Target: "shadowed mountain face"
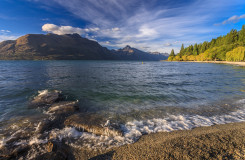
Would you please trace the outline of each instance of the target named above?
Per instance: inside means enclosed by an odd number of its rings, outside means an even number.
[[[28,60],[40,60],[45,59],[50,60],[54,59],[61,60],[70,60],[74,59],[79,60],[159,60],[166,59],[166,57],[159,57],[159,55],[155,55],[151,54],[132,48],[128,46],[121,50],[115,51],[111,51],[104,47],[103,47],[98,43],[94,41],[83,38],[77,34],[69,34],[63,35],[49,34],[45,35],[41,34],[29,34],[19,38],[16,40],[12,40],[4,41],[0,43],[0,59],[9,60],[19,59]]]
[[[110,54],[109,50],[99,45],[97,42],[86,39],[77,34],[58,35],[52,34],[43,35],[41,34],[29,34],[24,36],[23,36],[14,41],[5,41],[0,44],[0,58],[3,59],[92,59],[90,60],[99,59],[108,59]]]

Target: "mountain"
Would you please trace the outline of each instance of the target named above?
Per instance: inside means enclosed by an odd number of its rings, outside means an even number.
[[[164,60],[168,58],[168,56],[161,54],[154,54],[142,51],[135,48],[133,48],[128,45],[127,46],[121,49],[115,50],[112,51],[116,58],[114,59],[129,60]]]
[[[111,55],[109,50],[103,47],[99,44],[97,42],[86,39],[77,34],[69,34],[63,35],[49,34],[45,35],[41,34],[28,34],[21,37],[16,40],[8,41],[3,41],[0,45],[0,59],[90,59],[92,60],[109,59]]]
[[[155,54],[156,55],[160,54],[164,56],[169,57],[169,54],[167,53],[154,52],[148,52],[151,54]]]
[[[74,60],[135,60],[162,60],[162,58],[166,59],[167,58],[159,55],[155,55],[138,50],[127,45],[124,49],[116,50],[110,50],[102,46],[96,42],[82,37],[78,34],[68,34],[64,35],[48,34],[45,35],[41,34],[27,34],[27,35],[20,37],[16,40],[10,40],[4,41],[0,43],[0,59],[5,60]]]

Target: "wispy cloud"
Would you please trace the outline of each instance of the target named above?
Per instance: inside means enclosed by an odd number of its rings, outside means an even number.
[[[0,29],[0,42],[7,40],[14,40],[18,38],[18,36],[11,35],[11,31],[6,29]]]
[[[6,30],[2,30],[4,29],[0,30],[1,33],[10,33],[12,31]]]
[[[179,2],[183,5],[172,5],[170,1],[159,1],[155,0],[151,1],[139,0],[132,0],[128,1],[122,0],[68,0],[70,1],[62,0],[34,0],[48,4],[56,4],[63,7],[70,12],[83,20],[88,21],[87,28],[98,28],[94,31],[87,29],[87,35],[85,28],[76,29],[76,33],[84,33],[86,38],[95,39],[103,45],[113,48],[122,47],[127,44],[149,51],[169,52],[173,47],[178,51],[182,42],[186,45],[191,43],[202,42],[206,37],[211,38],[218,29],[213,26],[211,22],[217,14],[244,2],[233,0],[235,1],[213,0],[202,0]],[[229,19],[234,21],[238,18],[243,18],[243,16],[235,17]],[[164,3],[164,5],[159,5],[159,3]],[[164,45],[162,44],[173,44],[171,45]],[[177,41],[180,43],[175,43]]]
[[[235,15],[231,17],[226,20],[223,21],[222,24],[235,23],[239,22],[240,19],[245,19],[245,14],[244,14],[240,16]]]
[[[173,45],[170,43],[165,43],[164,46],[168,46],[166,47],[171,46]]]
[[[18,36],[6,35],[1,35],[0,33],[0,42],[7,40],[14,40],[18,38]]]

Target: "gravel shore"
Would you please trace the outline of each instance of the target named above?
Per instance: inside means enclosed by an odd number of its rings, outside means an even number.
[[[97,153],[91,153],[92,159],[158,159],[222,159],[245,159],[245,122],[241,122],[239,123],[232,123],[228,124],[216,125],[208,127],[201,127],[190,130],[186,130],[170,132],[165,132],[146,135],[142,136],[136,143],[122,146],[111,150],[106,152],[106,153],[95,156]]]
[[[236,62],[222,61],[177,61],[180,62],[188,62],[203,63],[211,63],[224,64],[228,64],[241,66],[245,66],[245,62]]]

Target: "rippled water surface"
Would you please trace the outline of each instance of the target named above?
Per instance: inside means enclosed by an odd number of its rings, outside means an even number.
[[[153,109],[158,108],[167,108],[167,112],[171,112],[171,106],[180,108],[185,107],[187,113],[189,108],[195,108],[201,105],[206,105],[212,103],[218,103],[224,100],[240,99],[244,98],[245,84],[245,68],[227,65],[196,63],[154,62],[145,62],[143,65],[141,62],[109,61],[0,61],[0,110],[1,120],[7,120],[11,117],[19,116],[33,111],[28,109],[26,104],[31,97],[36,94],[38,90],[51,89],[55,89],[60,90],[71,98],[78,99],[81,103],[81,108],[89,112],[96,112],[103,111],[115,113],[131,113],[132,111]]]
[[[0,61],[0,133],[8,126],[20,119],[24,119],[28,117],[37,117],[44,114],[42,110],[28,107],[28,102],[41,90],[60,90],[69,100],[79,100],[80,111],[86,113],[96,113],[104,115],[117,117],[122,120],[126,137],[139,136],[142,134],[160,131],[169,131],[179,129],[189,129],[196,126],[211,125],[219,123],[225,123],[245,120],[244,110],[245,98],[245,68],[243,67],[219,64],[172,62],[147,62],[125,61]],[[65,128],[62,132],[74,132],[73,128]]]

